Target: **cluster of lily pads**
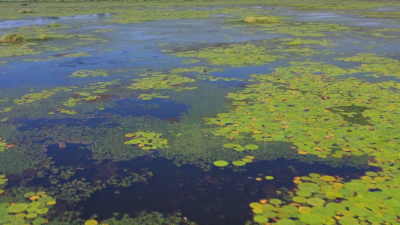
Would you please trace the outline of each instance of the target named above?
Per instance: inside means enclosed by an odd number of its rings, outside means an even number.
[[[92,83],[91,84],[80,89],[81,91],[73,93],[77,96],[69,98],[68,101],[62,103],[64,106],[71,107],[75,106],[82,101],[93,101],[101,97],[97,94],[99,94],[103,93],[107,91],[108,91],[107,87],[113,85],[118,84],[119,80],[120,79],[118,79],[106,82],[102,82]]]
[[[271,34],[288,34],[299,37],[323,37],[333,33],[334,35],[340,32],[348,32],[356,29],[354,28],[340,24],[329,23],[307,22],[284,22],[280,23],[253,23],[252,27],[257,31],[265,31]],[[235,25],[238,26],[244,26],[243,22]]]
[[[223,147],[228,148],[232,148],[236,151],[252,150],[256,150],[260,147],[258,146],[253,144],[249,144],[244,146],[242,146],[238,144],[231,143],[227,143],[223,145]]]
[[[0,139],[0,152],[5,151],[7,147],[7,143],[5,139],[1,138]]]
[[[78,87],[57,87],[50,90],[42,90],[41,92],[35,93],[31,93],[23,95],[22,97],[18,99],[14,99],[13,102],[19,105],[29,104],[30,103],[44,99],[50,98],[50,97],[54,96],[57,92],[64,91],[73,91],[71,90]],[[11,111],[12,108],[7,108],[3,111],[6,112]]]
[[[4,189],[1,189],[5,186],[6,186],[8,180],[4,174],[0,174],[0,195],[4,193]]]
[[[33,93],[27,94],[23,96],[19,99],[15,99],[13,100],[16,104],[21,105],[28,103],[31,103],[38,100],[49,98],[55,94],[57,93],[53,91],[43,90],[42,92],[38,93]]]
[[[70,110],[63,108],[58,108],[57,111],[59,111],[61,113],[69,115],[73,115],[77,113],[75,110]],[[49,112],[50,113],[47,113],[51,115],[55,113],[53,112]]]
[[[132,84],[127,88],[135,90],[140,89],[138,90],[158,89],[175,89],[176,91],[180,91],[184,89],[191,90],[195,88],[196,87],[181,87],[180,85],[184,83],[188,83],[195,82],[195,79],[194,79],[177,74],[160,74],[154,73],[152,74],[142,74],[143,78],[139,79],[132,79],[137,82]]]
[[[263,177],[267,180],[272,180],[275,178],[272,176],[265,176]],[[263,178],[261,177],[256,177],[255,180],[258,181],[262,181]]]
[[[254,221],[261,223],[271,220],[277,221],[277,224],[298,224],[298,222],[302,222],[306,224],[342,224],[346,225],[357,224],[398,224],[399,216],[398,214],[400,206],[399,189],[400,185],[398,175],[389,176],[384,172],[375,172],[369,171],[361,179],[348,182],[343,182],[343,178],[313,173],[308,176],[294,178],[294,182],[298,185],[294,192],[289,193],[292,197],[292,202],[287,202],[277,201],[274,199],[270,199],[268,204],[251,203],[250,206],[255,214]]]
[[[108,71],[106,70],[78,70],[80,71],[76,71],[70,76],[73,77],[95,77],[104,76],[102,77],[108,76]]]
[[[397,82],[368,83],[354,78],[341,79],[327,78],[333,75],[328,72],[321,75],[314,75],[320,70],[313,70],[314,66],[305,65],[297,66],[298,70],[288,72],[287,68],[276,69],[274,73],[266,75],[253,75],[254,80],[260,83],[247,86],[243,91],[229,94],[228,98],[232,99],[236,110],[232,112],[219,114],[217,118],[206,118],[207,123],[222,126],[212,132],[218,136],[224,136],[230,139],[239,139],[244,135],[250,134],[257,141],[282,141],[291,142],[298,146],[298,153],[303,154],[314,154],[325,159],[329,155],[340,158],[346,155],[354,155],[359,156],[364,154],[385,155],[376,151],[377,146],[381,149],[386,149],[388,153],[393,153],[399,143],[398,132],[394,129],[400,118],[396,112],[396,106],[400,103],[396,96],[394,89],[400,88]],[[354,112],[358,115],[354,118]]]
[[[9,112],[12,110],[12,107],[8,107],[4,109],[5,110],[0,111],[0,113]]]
[[[271,54],[270,50],[264,46],[258,46],[249,43],[239,44],[231,45],[224,47],[209,47],[204,49],[198,50],[194,50],[178,52],[171,53],[175,56],[180,57],[193,57],[202,59],[206,60],[209,64],[214,65],[228,65],[238,67],[253,65],[263,65],[286,57],[274,54]]]
[[[206,80],[208,79],[210,81],[216,81],[220,80],[227,81],[243,81],[242,79],[234,78],[229,78],[219,77],[215,77],[211,75],[210,76],[198,75],[197,78],[199,80]]]
[[[135,144],[136,145],[144,150],[154,150],[162,148],[167,148],[169,147],[167,139],[161,138],[159,137],[163,134],[162,133],[144,132],[137,132],[133,133],[129,133],[124,136],[131,139],[129,141],[125,141],[124,144],[127,145],[131,145]]]
[[[376,54],[368,53],[360,53],[355,56],[351,57],[335,58],[335,60],[341,61],[362,63],[359,67],[353,68],[350,71],[353,73],[367,73],[367,76],[381,77],[382,76],[389,76],[393,77],[400,78],[400,63],[398,60],[380,56]]]
[[[339,60],[364,62],[363,66],[347,69],[318,62],[306,62],[292,63],[292,66],[276,68],[272,74],[252,74],[250,81],[259,83],[248,85],[244,90],[228,94],[228,98],[232,100],[233,111],[217,114],[217,118],[204,118],[206,122],[218,126],[210,130],[217,136],[223,136],[231,140],[240,140],[250,136],[259,142],[278,141],[295,143],[299,154],[312,154],[322,158],[333,157],[337,158],[367,155],[373,158],[367,164],[382,168],[382,172],[368,172],[361,179],[343,183],[343,178],[324,175],[312,174],[308,177],[295,178],[294,182],[299,186],[292,194],[292,203],[274,199],[271,204],[251,204],[255,214],[254,221],[261,223],[272,221],[283,224],[398,224],[400,205],[399,191],[400,185],[398,168],[400,168],[399,133],[396,128],[400,123],[400,117],[397,111],[400,106],[398,95],[400,84],[391,80],[378,83],[371,83],[355,78],[340,78],[340,76],[358,73],[369,73],[375,75],[395,76],[398,72],[397,61],[368,54],[362,54],[354,57],[339,58]],[[223,147],[245,150],[240,144],[228,143]],[[221,167],[229,165],[228,161],[218,160],[213,164]]]
[[[29,224],[38,225],[46,223],[47,221],[43,216],[49,212],[49,208],[50,208],[57,203],[53,198],[49,196],[44,192],[29,192],[24,195],[24,197],[30,200],[30,203],[0,203],[0,223],[19,224]]]
[[[139,94],[141,95],[137,98],[144,100],[152,100],[154,98],[161,98],[165,99],[170,97],[169,96],[165,96],[155,93],[151,93],[153,94]]]
[[[237,166],[244,166],[248,163],[251,163],[255,157],[253,156],[246,156],[243,158],[232,162],[232,165]],[[223,160],[218,160],[213,163],[214,165],[220,167],[224,167],[229,165],[229,163]]]

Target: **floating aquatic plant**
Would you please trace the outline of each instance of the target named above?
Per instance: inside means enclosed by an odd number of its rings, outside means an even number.
[[[23,96],[19,99],[15,99],[13,100],[16,104],[20,105],[24,104],[31,103],[38,100],[49,98],[55,94],[57,93],[53,91],[51,91],[43,90],[43,91],[39,93],[35,93],[27,94]]]
[[[97,225],[98,223],[99,222],[93,219],[91,219],[86,221],[85,221],[84,225]]]
[[[25,39],[21,36],[17,34],[6,34],[0,37],[0,43],[19,43],[25,41]]]
[[[228,165],[229,165],[229,163],[225,161],[221,160],[217,160],[219,161],[215,161],[213,164],[216,166],[220,167],[224,167]]]
[[[370,53],[360,53],[355,56],[351,57],[335,58],[336,61],[357,62],[362,64],[359,67],[353,68],[350,71],[353,73],[367,73],[367,76],[372,76],[376,77],[385,76],[391,76],[395,77],[400,78],[400,63],[398,60],[382,57],[378,55]]]
[[[276,61],[276,60],[286,58],[283,56],[271,53],[271,51],[265,46],[257,46],[253,44],[249,43],[243,44],[235,44],[229,45],[225,47],[209,47],[204,49],[196,50],[185,51],[170,53],[173,55],[179,57],[193,57],[202,59],[206,60],[209,64],[216,65],[228,65],[236,67],[246,66],[253,65],[264,65],[268,63]]]
[[[163,134],[160,133],[144,132],[137,132],[133,133],[129,133],[124,136],[131,139],[128,141],[124,142],[125,145],[131,145],[135,144],[136,145],[144,150],[153,150],[163,148],[167,148],[169,147],[167,139],[161,138],[159,137]]]
[[[61,24],[55,23],[54,21],[48,25],[47,26],[47,27],[52,28],[57,28],[63,26]]]
[[[108,71],[106,70],[78,70],[80,71],[76,71],[69,77],[98,77],[100,76],[104,77],[108,76]]]
[[[0,152],[5,151],[7,148],[7,143],[5,139],[0,138]]]
[[[379,143],[382,148],[393,148],[392,143],[397,143],[398,139],[388,136],[379,116],[384,115],[393,115],[395,105],[400,101],[394,97],[390,88],[400,88],[400,85],[393,82],[386,82],[377,84],[365,83],[353,78],[337,80],[325,78],[335,73],[317,76],[312,74],[318,70],[310,71],[306,65],[288,73],[286,68],[277,68],[275,73],[265,75],[253,75],[254,80],[262,81],[262,83],[250,85],[244,90],[237,93],[232,93],[228,95],[236,109],[234,112],[222,114],[215,118],[203,118],[209,123],[224,127],[213,131],[216,136],[225,136],[230,139],[240,139],[241,134],[251,134],[256,141],[282,141],[293,142],[298,146],[300,154],[314,154],[324,158],[331,154],[335,157],[341,157],[345,155],[361,155],[365,153],[369,154],[375,151],[372,143]],[[349,117],[345,114],[335,113],[329,109],[342,105],[348,107],[352,105],[363,106],[369,108],[359,118],[368,117],[371,122],[375,121],[381,124],[372,129],[370,124],[361,125],[357,123],[347,122],[344,118]],[[376,99],[390,99],[391,103],[382,103]],[[327,149],[333,148],[332,143],[342,150],[331,151]],[[388,127],[393,127],[394,121],[386,121]],[[355,94],[367,97],[352,98]],[[336,74],[345,73],[340,70],[335,70]],[[360,139],[359,134],[369,138]],[[268,82],[279,82],[278,86]],[[372,137],[370,132],[377,134]],[[337,124],[344,124],[338,128]],[[337,127],[334,131],[331,127]],[[299,106],[303,110],[298,110]]]
[[[152,100],[154,98],[161,98],[165,99],[170,97],[168,96],[164,96],[159,94],[153,93],[151,94],[139,94],[141,95],[137,98],[144,100]]]
[[[4,174],[0,174],[0,195],[4,193],[4,189],[1,189],[8,184],[7,183],[8,180]]]
[[[127,88],[136,90],[137,89],[145,90],[150,89],[174,89],[179,90],[177,87],[184,83],[188,83],[195,82],[195,79],[194,79],[176,74],[155,74],[139,79],[132,79],[137,82],[135,82]],[[184,89],[191,89],[189,88],[181,88]]]
[[[280,18],[271,16],[261,16],[259,17],[246,17],[244,20],[245,22],[250,23],[280,23],[283,21]]]

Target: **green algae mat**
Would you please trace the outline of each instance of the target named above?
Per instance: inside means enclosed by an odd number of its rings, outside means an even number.
[[[311,1],[295,0],[247,1],[234,0],[230,1],[59,1],[0,1],[0,225],[146,225],[180,225],[197,224],[240,225],[374,224],[400,225],[400,5],[398,1],[329,0]]]

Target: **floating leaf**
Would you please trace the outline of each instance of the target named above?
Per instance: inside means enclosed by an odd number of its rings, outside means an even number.
[[[300,220],[305,223],[310,224],[322,224],[322,220],[321,217],[318,216],[313,214],[300,214],[299,217]]]
[[[282,204],[282,201],[279,199],[270,199],[270,201],[269,201],[271,204],[278,205]]]
[[[7,210],[11,213],[21,213],[27,210],[28,208],[28,204],[22,203],[19,203],[12,205],[7,208]]]
[[[330,182],[337,181],[335,180],[337,179],[332,176],[321,176],[320,179],[324,181]]]
[[[221,160],[217,161],[216,160],[213,164],[216,166],[220,167],[224,167],[228,165],[229,165],[229,163],[225,161]]]
[[[325,201],[321,199],[317,198],[309,198],[311,199],[307,199],[307,203],[314,206],[323,206],[325,203]]]
[[[268,221],[269,219],[267,217],[260,215],[255,216],[253,219],[255,222],[261,223],[264,223]]]
[[[312,209],[310,207],[304,206],[302,206],[298,208],[298,212],[301,214],[308,214],[312,213]]]
[[[251,150],[255,150],[259,148],[259,146],[251,144],[244,146],[245,149]]]
[[[303,203],[307,201],[307,199],[303,197],[295,196],[297,197],[293,197],[293,201],[299,203]]]
[[[298,188],[303,191],[307,191],[313,193],[318,192],[320,190],[320,186],[316,184],[312,183],[302,183],[298,185]]]
[[[277,221],[277,225],[296,225],[296,224],[293,220],[289,219],[281,219]]]
[[[236,166],[242,166],[246,165],[246,162],[242,161],[233,161],[232,164]]]

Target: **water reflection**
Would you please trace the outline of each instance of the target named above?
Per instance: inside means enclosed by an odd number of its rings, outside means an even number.
[[[109,13],[101,13],[103,14],[82,15],[69,16],[61,17],[36,17],[32,19],[16,20],[0,20],[0,29],[8,29],[26,26],[32,26],[43,25],[48,24],[54,21],[57,21],[57,23],[68,22],[68,20],[97,20],[97,21],[108,18],[111,14]]]

